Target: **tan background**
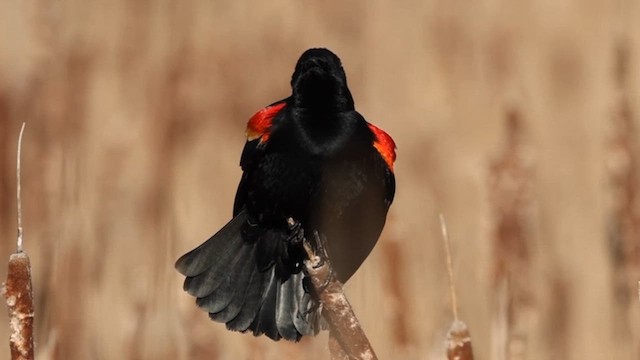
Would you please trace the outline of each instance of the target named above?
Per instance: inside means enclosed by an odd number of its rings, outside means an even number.
[[[325,2],[279,1],[26,1],[0,0],[0,258],[7,258],[15,247],[14,148],[21,121],[26,121],[23,178],[26,248],[33,261],[39,359],[328,359],[327,334],[293,344],[229,332],[206,316],[181,289],[181,279],[172,266],[176,258],[208,237],[228,220],[240,171],[238,164],[246,119],[261,107],[289,94],[289,79],[298,56],[308,47],[328,46],[342,58],[359,111],[393,136],[398,145],[397,196],[379,246],[345,289],[380,359],[443,359],[444,336],[451,320],[444,256],[437,217],[440,211],[447,216],[453,247],[461,316],[470,326],[477,359],[491,359],[494,290],[492,277],[494,220],[489,193],[489,165],[504,146],[506,113],[515,108],[523,115],[525,144],[535,167],[530,193],[531,287],[537,310],[529,335],[526,359],[637,359],[638,338],[630,339],[616,323],[612,263],[605,229],[610,210],[609,143],[619,95],[614,75],[616,48],[622,38],[630,52],[624,91],[635,114],[640,113],[640,3],[632,1],[409,1]],[[0,340],[8,338],[7,326],[0,326]],[[0,358],[8,359],[8,346]]]

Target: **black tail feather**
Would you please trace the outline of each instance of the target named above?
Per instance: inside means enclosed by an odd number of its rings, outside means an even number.
[[[249,327],[249,329],[253,330],[253,335],[258,336],[264,334],[274,340],[279,340],[281,337],[278,331],[276,323],[276,302],[277,288],[279,285],[279,279],[273,276],[267,287],[267,291],[263,298],[263,302],[253,322]]]
[[[305,292],[303,286],[299,286],[296,290],[296,297],[298,304],[297,311],[293,317],[293,323],[298,331],[303,335],[316,335],[320,329],[324,329],[325,327],[319,325],[320,314],[321,310],[318,306],[318,304],[313,298],[311,294]]]
[[[202,298],[214,293],[216,289],[222,286],[229,274],[228,270],[234,266],[237,262],[242,260],[242,242],[241,239],[228,248],[237,252],[226,257],[223,256],[214,258],[217,261],[212,262],[210,268],[196,276],[186,278],[183,287],[186,292],[197,298]]]
[[[228,306],[234,297],[236,292],[244,292],[247,284],[251,275],[250,272],[255,267],[253,257],[254,249],[254,245],[244,245],[237,253],[233,262],[225,269],[218,287],[211,293],[203,297],[199,297],[196,301],[197,305],[210,313],[216,313],[221,311]]]
[[[234,296],[231,300],[229,304],[224,309],[219,312],[215,313],[210,313],[210,318],[215,321],[225,323],[227,323],[234,319],[238,316],[245,305],[249,290],[249,286],[256,286],[256,281],[253,279],[258,279],[260,275],[257,270],[252,271],[246,284],[243,284],[241,288],[239,287],[237,291],[235,291]]]
[[[255,319],[265,297],[270,283],[271,283],[275,275],[273,268],[269,271],[265,272],[260,272],[256,271],[257,278],[254,278],[247,289],[246,298],[241,310],[235,318],[226,324],[228,329],[242,332],[247,331]]]
[[[241,230],[247,219],[246,212],[242,211],[214,235],[198,247],[179,258],[175,265],[176,269],[182,274],[188,277],[194,277],[201,274],[206,271],[221,260],[232,258],[235,253],[236,247],[242,244]]]
[[[319,312],[312,296],[305,292],[302,282],[305,275],[299,270],[285,267],[281,257],[288,257],[287,244],[289,233],[270,230],[266,232],[243,232],[243,227],[247,222],[247,214],[242,210],[238,215],[207,241],[195,249],[181,257],[176,263],[176,267],[185,277],[184,290],[196,298],[197,305],[208,312],[212,320],[225,323],[228,329],[243,332],[251,330],[255,336],[264,334],[274,340],[284,339],[297,341],[304,335],[315,335],[319,330],[318,322]]]
[[[276,304],[276,323],[278,330],[282,337],[288,340],[299,340],[300,334],[294,325],[293,318],[298,313],[298,300],[295,296],[295,290],[296,282],[300,282],[300,277],[302,273],[294,274],[277,288]]]
[[[231,286],[231,291],[221,288],[217,291],[222,293],[226,291],[234,294],[228,298],[223,300],[224,296],[220,296],[218,301],[228,303],[225,307],[217,312],[213,309],[209,310],[211,318],[216,321],[225,323],[233,319],[240,311],[245,301],[247,293],[247,289],[253,278],[258,276],[254,261],[253,258],[255,250],[255,246],[251,245],[245,245],[245,247],[250,247],[249,253],[245,255],[244,263],[241,268],[230,269],[229,277],[235,277],[234,281],[230,282]]]

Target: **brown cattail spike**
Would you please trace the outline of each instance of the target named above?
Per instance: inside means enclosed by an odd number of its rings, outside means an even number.
[[[12,360],[25,360],[34,358],[33,324],[34,316],[34,309],[31,279],[31,270],[29,257],[24,251],[10,255],[7,280],[4,286],[4,295],[7,304],[10,321],[10,342],[11,356]]]
[[[454,320],[447,334],[447,356],[449,360],[472,360],[474,359],[470,334],[468,328],[464,322],[458,320]]]

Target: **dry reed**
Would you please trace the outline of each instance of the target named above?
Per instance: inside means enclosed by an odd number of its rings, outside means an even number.
[[[494,274],[494,312],[493,345],[494,358],[514,360],[527,358],[527,350],[530,333],[530,322],[535,300],[531,288],[531,237],[529,228],[531,203],[532,165],[521,139],[523,123],[519,111],[514,109],[506,114],[506,144],[501,155],[492,163],[490,173],[490,191],[494,217],[494,243],[493,248]]]
[[[629,79],[630,56],[629,43],[624,39],[620,39],[615,48],[613,80],[616,91],[613,121],[613,136],[610,143],[609,169],[609,178],[612,196],[610,205],[608,237],[614,269],[613,274],[613,289],[617,305],[614,309],[617,336],[623,342],[633,342],[634,357],[640,356],[640,324],[633,320],[640,316],[640,312],[635,305],[636,283],[640,277],[640,203],[639,191],[640,187],[640,164],[636,122],[632,108]]]

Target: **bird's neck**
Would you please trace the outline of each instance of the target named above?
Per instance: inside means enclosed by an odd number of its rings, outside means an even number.
[[[328,114],[354,110],[354,104],[352,96],[348,88],[344,87],[334,88],[329,88],[320,84],[314,85],[309,85],[292,93],[292,105],[296,108],[305,109],[318,114]]]

